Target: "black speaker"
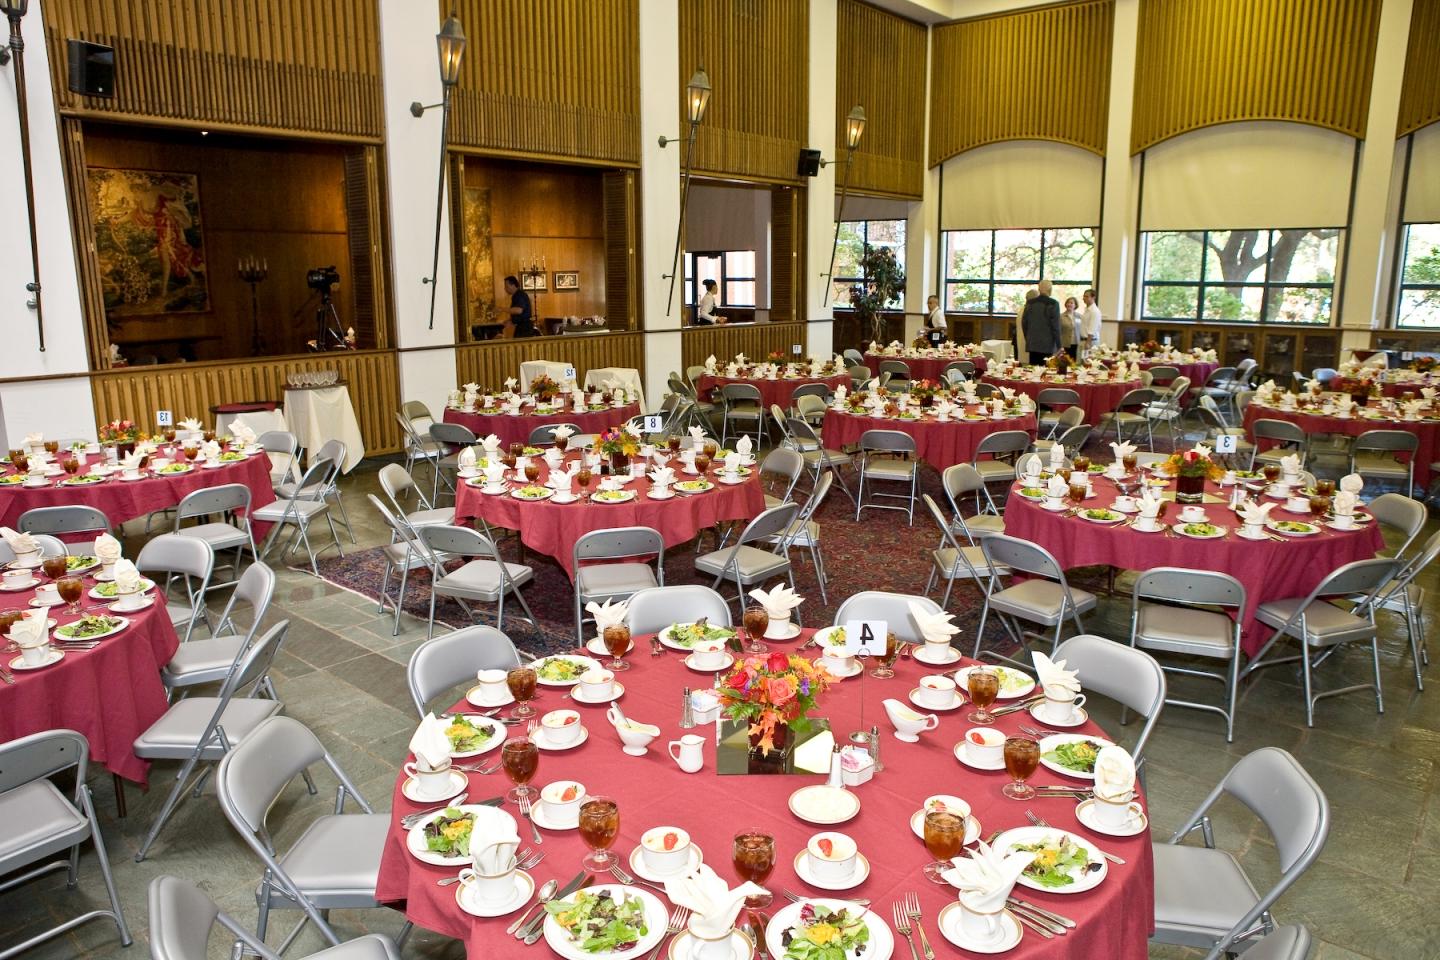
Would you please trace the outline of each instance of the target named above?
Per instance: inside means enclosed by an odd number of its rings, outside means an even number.
[[[68,87],[70,91],[90,96],[113,97],[115,71],[114,48],[81,40],[67,39]]]
[[[797,165],[797,176],[814,177],[818,175],[821,162],[821,151],[810,149],[800,149]]]

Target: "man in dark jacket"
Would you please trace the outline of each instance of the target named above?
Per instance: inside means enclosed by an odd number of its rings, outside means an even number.
[[[1060,310],[1057,302],[1050,294],[1052,287],[1050,280],[1041,280],[1037,286],[1038,295],[1027,303],[1021,320],[1030,364],[1042,364],[1061,348],[1060,320]]]

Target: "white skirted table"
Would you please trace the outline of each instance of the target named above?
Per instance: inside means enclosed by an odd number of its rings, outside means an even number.
[[[344,472],[350,472],[365,457],[365,447],[346,382],[321,387],[286,387],[284,400],[285,418],[300,447],[307,451],[307,457],[312,456],[327,440],[338,439],[346,445],[346,458],[342,466]]]

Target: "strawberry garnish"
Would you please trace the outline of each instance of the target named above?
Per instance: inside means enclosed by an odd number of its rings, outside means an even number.
[[[986,745],[986,740],[983,734],[977,731],[973,731],[967,735],[970,740],[978,745]]]
[[[834,846],[833,841],[827,838],[819,839],[817,844],[821,850],[822,854],[828,858],[832,856]]]
[[[668,832],[663,836],[662,841],[664,850],[669,851],[673,850],[678,843],[679,835],[674,832]]]
[[[561,796],[561,802],[568,802],[573,800],[579,795],[579,791],[577,787],[573,785],[565,790]]]
[[[563,725],[569,725],[578,722],[578,717],[573,716],[569,716],[565,718]]]

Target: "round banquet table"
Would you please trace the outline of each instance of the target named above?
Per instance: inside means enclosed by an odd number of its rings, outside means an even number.
[[[1420,390],[1427,387],[1432,388],[1440,387],[1440,376],[1432,374],[1399,381],[1387,379],[1381,381],[1382,396],[1398,399],[1403,393],[1412,392],[1417,398],[1421,396]]]
[[[927,357],[877,355],[867,352],[864,356],[865,364],[872,374],[878,376],[881,362],[888,360],[900,360],[906,363],[911,373],[910,380],[927,379],[939,382],[945,367],[958,360],[968,361],[973,364],[977,375],[983,375],[987,367],[988,359],[982,354],[970,356]]]
[[[758,468],[753,467],[746,481],[732,485],[718,482],[714,467],[707,473],[715,488],[701,494],[677,494],[663,501],[648,497],[651,484],[647,476],[628,481],[624,489],[636,491],[636,499],[622,503],[605,503],[582,499],[567,503],[519,500],[509,495],[488,495],[467,481],[457,485],[456,516],[463,520],[479,518],[491,524],[519,531],[523,546],[554,559],[573,580],[573,546],[580,537],[594,530],[632,526],[648,526],[660,532],[668,548],[693,540],[700,532],[720,522],[753,519],[766,509]],[[533,458],[541,466],[537,483],[543,485],[550,474],[542,459]],[[695,478],[680,469],[679,460],[672,461],[678,482]],[[592,481],[592,492],[599,490],[599,472]],[[512,479],[508,485],[513,490],[525,485]],[[566,462],[573,461],[578,455],[572,451]]]
[[[51,484],[45,487],[26,487],[22,485],[0,485],[0,525],[15,527],[21,514],[32,508],[65,505],[89,505],[103,512],[113,526],[132,519],[175,506],[187,495],[199,489],[241,482],[250,489],[252,510],[262,507],[276,500],[271,481],[269,458],[262,453],[212,469],[197,467],[187,473],[175,475],[149,475],[137,481],[123,481],[114,473],[101,483],[78,485]],[[255,521],[254,533],[258,543],[271,524]]]
[[[620,425],[641,412],[638,403],[632,403],[619,407],[607,406],[603,410],[588,409],[584,412],[567,411],[545,414],[525,413],[513,415],[498,412],[491,414],[445,408],[443,422],[464,425],[480,438],[493,434],[499,438],[503,447],[515,442],[528,443],[531,433],[537,428],[545,425],[567,423],[577,426],[582,434],[599,434]]]
[[[645,829],[672,824],[687,830],[717,874],[731,884],[739,882],[731,866],[730,845],[737,828],[758,827],[776,837],[777,864],[764,886],[776,894],[770,914],[785,904],[784,889],[815,897],[868,898],[879,920],[890,926],[890,903],[908,891],[918,892],[926,934],[940,956],[970,956],[941,937],[935,917],[955,896],[955,889],[928,882],[919,871],[931,859],[907,822],[927,796],[944,792],[969,801],[984,835],[1027,824],[1023,811],[1034,808],[1052,824],[1128,861],[1125,865],[1110,864],[1106,880],[1090,891],[1065,895],[1016,887],[1016,895],[1078,922],[1070,933],[1047,941],[1027,929],[1018,945],[1004,956],[1018,960],[1071,958],[1144,959],[1153,923],[1153,862],[1149,832],[1127,839],[1095,836],[1078,824],[1071,802],[1050,800],[1011,801],[1000,794],[1005,772],[982,772],[960,764],[951,751],[971,725],[965,718],[970,707],[939,714],[940,726],[911,744],[895,740],[881,703],[887,697],[903,698],[928,668],[912,660],[899,660],[893,680],[846,679],[825,692],[815,715],[827,717],[839,738],[860,726],[860,697],[864,696],[864,723],[880,725],[883,771],[852,790],[863,804],[856,818],[835,827],[814,826],[788,812],[787,797],[798,788],[824,781],[822,777],[802,775],[716,775],[715,726],[678,729],[678,703],[682,687],[695,687],[703,676],[687,669],[673,650],[652,659],[648,639],[641,637],[628,657],[634,668],[617,676],[627,689],[618,702],[628,717],[662,729],[644,757],[624,755],[603,706],[577,706],[590,735],[582,745],[563,752],[542,751],[533,786],[570,778],[619,802],[619,834],[613,848],[629,872],[628,858]],[[436,881],[458,870],[421,863],[408,852],[397,818],[424,808],[400,794],[401,775],[393,799],[393,818],[379,870],[376,897],[423,927],[463,941],[469,958],[516,959],[534,955],[503,930],[523,911],[493,919],[474,918],[458,908],[454,886],[438,887]],[[792,862],[814,833],[834,829],[853,837],[872,865],[867,879],[849,891],[834,894],[809,886],[797,876]],[[576,874],[586,848],[574,830],[542,830],[544,847],[536,847],[513,802],[502,807],[516,818],[523,846],[545,851],[547,859],[532,871],[537,887],[552,876],[562,885]],[[666,743],[686,732],[703,736],[703,769],[692,775],[681,772],[666,753]],[[471,802],[501,794],[510,784],[500,774],[469,777]],[[541,687],[534,705],[539,712],[572,707],[557,688]],[[1040,768],[1033,779],[1036,784],[1081,783]],[[996,729],[1016,734],[1024,713],[998,718]],[[906,960],[908,953],[898,934],[892,960]],[[1103,736],[1101,728],[1089,722],[1076,731]],[[457,709],[475,710],[462,700]]]
[[[847,374],[842,373],[827,377],[811,376],[779,377],[775,379],[738,377],[734,378],[706,374],[699,377],[696,383],[697,395],[703,398],[710,397],[718,403],[720,388],[730,384],[743,384],[755,386],[760,392],[764,409],[768,412],[772,404],[787,410],[793,406],[793,393],[798,387],[808,384],[824,384],[832,394],[838,386],[850,387],[852,378]]]
[[[133,755],[133,741],[166,711],[168,703],[160,672],[180,643],[163,604],[155,603],[143,610],[121,614],[131,624],[90,650],[67,650],[60,662],[35,670],[17,670],[9,667],[19,654],[6,652],[0,659],[16,681],[12,684],[0,683],[0,743],[49,729],[66,728],[81,732],[89,739],[91,758],[116,775],[144,785],[150,763]],[[35,590],[0,593],[0,607],[26,608]],[[79,618],[59,606],[49,608],[60,627]],[[87,594],[97,583],[86,574],[83,610],[101,605]]]
[[[1197,540],[1176,533],[1135,531],[1132,527],[1094,523],[1066,512],[1052,512],[1018,494],[1018,484],[1010,493],[1005,514],[1007,535],[1035,542],[1051,552],[1064,570],[1093,564],[1142,571],[1158,567],[1177,567],[1218,571],[1234,577],[1245,587],[1247,604],[1242,621],[1242,646],[1248,655],[1258,651],[1271,632],[1254,618],[1261,603],[1306,595],[1331,571],[1348,563],[1373,557],[1384,544],[1375,522],[1345,532],[1326,528],[1311,536],[1251,541],[1237,536],[1238,519],[1223,502],[1204,505],[1210,523],[1231,528],[1223,539]],[[1111,480],[1098,475],[1094,479],[1095,496],[1084,501],[1087,508],[1109,506],[1119,492]],[[1228,500],[1228,489],[1207,483],[1207,494]],[[1277,507],[1270,512],[1273,519],[1293,518]]]
[[[1077,392],[1080,398],[1080,406],[1085,410],[1086,422],[1098,423],[1098,418],[1114,410],[1129,391],[1142,387],[1140,380],[1080,383],[1072,377],[1064,380],[1049,378],[1037,381],[1025,379],[1010,379],[987,375],[982,380],[997,387],[1007,387],[1026,394],[1035,400],[1042,390],[1053,388],[1071,389]],[[1061,405],[1057,410],[1065,409]]]
[[[1288,411],[1253,400],[1247,407],[1243,421],[1246,432],[1253,439],[1252,423],[1259,419],[1279,419],[1297,424],[1308,434],[1342,434],[1352,436],[1375,430],[1399,430],[1416,435],[1419,442],[1414,465],[1414,480],[1417,488],[1423,492],[1432,480],[1430,465],[1440,459],[1440,418],[1433,409],[1429,417],[1416,421],[1410,421],[1383,415],[1377,410],[1368,408],[1358,416],[1343,418],[1314,411],[1299,410]],[[1275,445],[1268,441],[1262,444],[1262,449]]]
[[[1038,427],[1034,413],[1009,416],[999,420],[994,419],[938,421],[928,415],[919,420],[907,420],[837,411],[833,409],[827,410],[822,429],[825,444],[832,449],[842,449],[859,441],[863,433],[869,430],[894,430],[906,433],[915,438],[918,457],[939,471],[958,463],[970,463],[974,460],[976,447],[988,435],[1003,430],[1024,430],[1034,439]],[[967,408],[968,413],[976,408]]]

